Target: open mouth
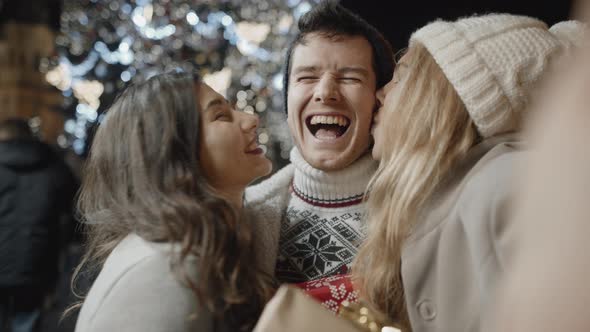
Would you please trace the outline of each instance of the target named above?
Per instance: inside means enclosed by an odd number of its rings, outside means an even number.
[[[256,137],[248,144],[248,145],[245,152],[249,154],[258,154],[262,151],[263,151],[258,145],[258,143]]]
[[[313,115],[306,118],[306,124],[308,129],[313,136],[319,139],[336,139],[340,137],[345,134],[348,129],[350,125],[350,121],[347,117],[340,115]]]

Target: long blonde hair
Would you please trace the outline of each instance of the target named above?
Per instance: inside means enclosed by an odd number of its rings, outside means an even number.
[[[395,105],[384,105],[382,122],[388,125],[382,146],[387,147],[382,153],[382,159],[376,173],[369,184],[367,204],[368,235],[361,247],[356,259],[353,270],[355,280],[365,298],[404,327],[409,328],[401,275],[401,250],[405,241],[418,221],[416,216],[448,172],[480,139],[476,128],[460,98],[424,45],[414,43],[410,48],[407,61],[408,69],[406,83],[401,88],[399,102]]]

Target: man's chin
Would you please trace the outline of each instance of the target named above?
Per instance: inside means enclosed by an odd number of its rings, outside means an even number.
[[[331,152],[324,152],[320,153],[318,152],[307,154],[302,154],[304,159],[313,167],[320,170],[325,171],[335,171],[343,169],[350,165],[354,160],[353,156],[349,156],[349,154],[345,152],[340,152],[340,153],[329,151]]]

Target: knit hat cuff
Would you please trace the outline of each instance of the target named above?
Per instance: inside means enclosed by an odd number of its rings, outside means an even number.
[[[484,137],[492,136],[504,130],[498,127],[505,123],[505,117],[510,116],[511,106],[509,101],[503,92],[501,86],[487,66],[486,62],[478,56],[470,42],[465,37],[452,23],[441,21],[436,21],[413,33],[410,40],[410,46],[416,43],[422,44],[431,54],[459,95],[480,133]]]
[[[579,21],[572,20],[568,21],[560,22],[552,26],[549,30],[552,33],[568,48],[575,47],[580,47],[584,44],[586,35],[588,34],[588,26],[584,23]]]

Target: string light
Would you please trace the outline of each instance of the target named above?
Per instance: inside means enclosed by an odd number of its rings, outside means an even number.
[[[189,71],[198,71],[207,83],[244,111],[257,113],[261,117],[260,141],[268,156],[276,162],[283,163],[292,145],[282,108],[282,68],[285,50],[296,29],[296,20],[319,0],[212,0],[201,2],[182,0],[64,0],[61,21],[61,33],[56,39],[58,55],[48,62],[47,81],[61,89],[66,99],[65,105],[76,118],[66,122],[64,135],[60,138],[60,145],[71,147],[78,153],[86,152],[88,134],[81,135],[99,121],[116,94],[130,82],[142,81],[158,73],[180,68]]]

